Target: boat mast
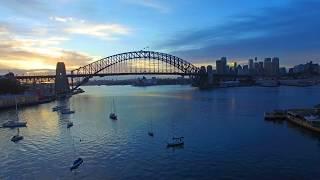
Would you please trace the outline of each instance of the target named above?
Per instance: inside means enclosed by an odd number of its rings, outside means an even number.
[[[116,111],[114,99],[113,97],[113,110],[116,115]]]
[[[16,96],[15,95],[15,100],[16,110],[16,114],[17,120],[19,120],[18,111],[18,105]]]

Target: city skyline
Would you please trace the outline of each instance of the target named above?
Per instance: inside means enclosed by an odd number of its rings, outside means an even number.
[[[107,56],[129,51],[140,50],[147,47],[151,50],[174,54],[199,66],[205,64],[214,65],[216,59],[226,55],[230,59],[243,63],[256,56],[262,60],[266,57],[280,57],[282,66],[290,67],[309,61],[317,61],[319,46],[317,32],[320,26],[316,18],[320,14],[317,10],[320,6],[319,2],[312,0],[303,1],[295,0],[269,1],[245,1],[238,6],[231,6],[237,1],[229,0],[225,2],[212,1],[188,2],[182,1],[132,0],[110,1],[106,2],[102,1],[88,2],[80,0],[59,0],[54,2],[34,0],[24,1],[4,1],[0,3],[0,24],[0,73],[11,71],[20,72],[48,69],[54,70],[57,61],[65,61],[68,69],[72,69]]]

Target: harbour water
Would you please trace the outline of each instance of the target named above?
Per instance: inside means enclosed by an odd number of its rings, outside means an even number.
[[[320,87],[253,87],[223,88],[210,91],[202,91],[189,86],[160,86],[142,87],[120,86],[97,86],[82,88],[87,92],[75,96],[65,101],[59,101],[32,107],[27,107],[20,109],[20,119],[28,121],[28,128],[20,128],[20,133],[25,139],[15,144],[9,140],[17,132],[12,129],[0,129],[0,179],[153,179],[309,179],[318,179],[320,175],[320,135],[312,133],[287,122],[279,123],[268,122],[263,120],[263,112],[277,109],[310,107],[320,103]],[[166,149],[166,141],[174,135],[185,137],[185,147],[178,149]],[[50,109],[57,105],[66,105],[77,113],[63,116]],[[15,116],[15,110],[0,111],[0,124]],[[116,109],[118,116],[118,121],[113,121],[109,119],[112,98],[115,98]],[[70,172],[69,168],[77,157],[83,157],[84,163],[74,172]],[[147,136],[152,122],[154,137]],[[70,120],[75,125],[67,130],[67,124]]]

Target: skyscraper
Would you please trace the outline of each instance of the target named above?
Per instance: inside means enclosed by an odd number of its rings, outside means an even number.
[[[254,63],[253,59],[249,59],[249,64],[248,62],[249,67],[249,71],[250,69],[252,71],[254,68]]]
[[[208,82],[210,84],[214,83],[213,82],[213,69],[211,65],[208,65],[207,68]]]
[[[272,60],[272,75],[277,76],[279,75],[279,67],[280,69],[279,64],[279,58],[278,57],[274,57]]]
[[[272,61],[271,58],[265,58],[264,61],[264,75],[269,76],[271,76],[273,71]]]
[[[222,57],[221,59],[216,61],[216,66],[217,74],[225,74],[227,72],[227,68],[226,63],[227,65],[227,59],[226,57]]]

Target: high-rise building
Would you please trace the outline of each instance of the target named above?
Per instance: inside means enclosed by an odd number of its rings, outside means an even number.
[[[271,70],[273,69],[272,62],[271,58],[265,58],[264,61],[264,69],[263,67],[264,71],[264,75],[269,76],[271,76],[273,71]]]
[[[208,82],[210,84],[214,83],[213,82],[213,69],[211,65],[208,65],[207,68]]]
[[[222,57],[221,59],[216,61],[216,68],[217,74],[226,74],[227,72],[227,64],[226,66],[227,62],[227,58],[226,57]]]
[[[279,58],[278,57],[274,57],[272,60],[272,75],[277,76],[279,75],[279,67],[280,69],[279,64]]]
[[[249,70],[251,70],[251,72],[254,68],[254,63],[253,59],[249,59],[248,66],[249,64]]]

